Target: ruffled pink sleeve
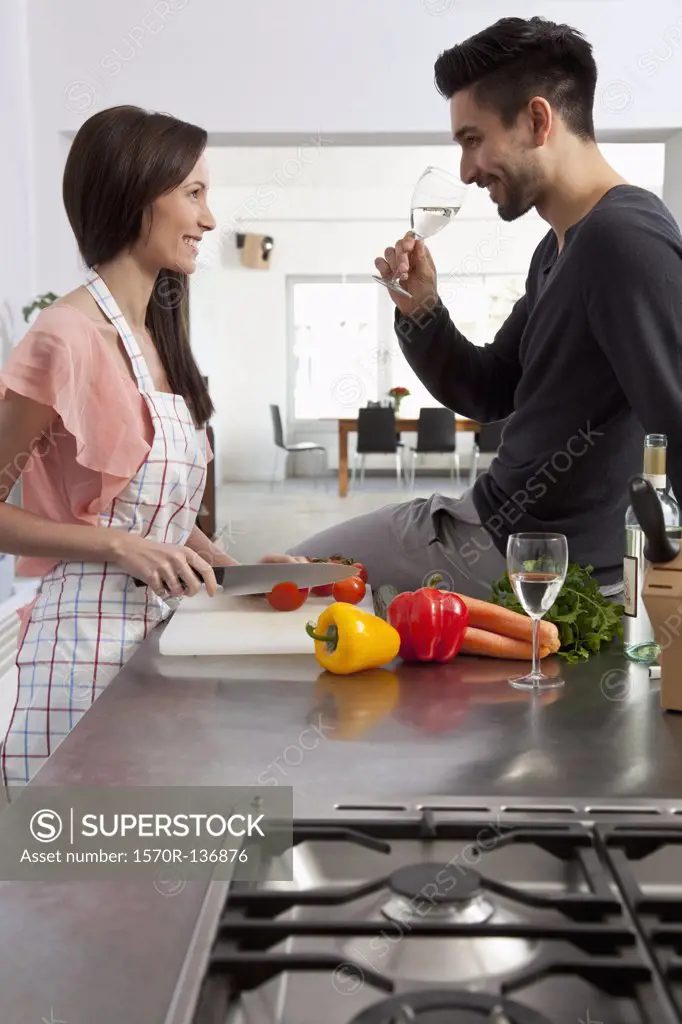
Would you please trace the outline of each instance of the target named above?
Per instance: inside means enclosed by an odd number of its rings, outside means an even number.
[[[126,380],[107,343],[97,329],[96,323],[80,311],[66,306],[52,306],[42,312],[31,329],[14,349],[0,373],[0,398],[4,398],[8,389],[51,408],[57,413],[68,438],[59,439],[59,421],[54,431],[55,456],[61,455],[63,472],[69,475],[68,448],[72,450],[79,465],[99,477],[100,483],[95,489],[83,485],[83,476],[75,469],[71,494],[86,499],[80,508],[72,508],[75,517],[100,513],[135,475],[151,449],[145,435],[144,403],[132,379]]]

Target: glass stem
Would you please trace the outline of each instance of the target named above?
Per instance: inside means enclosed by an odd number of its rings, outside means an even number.
[[[534,616],[532,620],[533,625],[532,634],[532,673],[533,677],[537,677],[540,675],[539,640],[540,618]]]

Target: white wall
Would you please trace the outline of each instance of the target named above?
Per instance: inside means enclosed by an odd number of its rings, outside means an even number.
[[[0,5],[0,121],[3,136],[2,157],[0,161],[0,194],[3,198],[3,242],[0,260],[0,365],[4,362],[11,349],[26,328],[20,311],[33,297],[32,251],[33,239],[33,194],[31,186],[31,116],[29,100],[29,75],[26,0],[12,0]],[[12,558],[0,555],[0,603],[7,597],[12,585]]]
[[[665,201],[681,226],[682,226],[682,131],[675,134],[667,143],[665,154],[665,170],[663,196]]]
[[[0,6],[0,103],[3,143],[0,164],[0,193],[3,197],[3,242],[0,281],[0,360],[4,358],[24,327],[20,309],[32,298],[32,247],[33,223],[31,177],[31,116],[29,98],[29,75],[26,15],[26,0],[13,0]]]
[[[33,67],[33,119],[36,149],[38,215],[37,280],[39,290],[72,288],[79,272],[76,254],[61,207],[60,182],[67,141],[60,133],[74,132],[94,110],[125,102],[165,110],[203,125],[218,136],[256,140],[291,135],[303,140],[321,132],[330,139],[345,134],[390,142],[391,137],[448,141],[447,106],[433,88],[433,63],[439,52],[510,12],[509,4],[500,0],[348,0],[344,2],[300,0],[227,3],[222,0],[122,0],[106,5],[84,0],[55,5],[54,0],[30,0],[29,23]],[[543,14],[581,29],[593,43],[601,74],[595,114],[599,130],[619,133],[682,128],[679,85],[682,81],[682,12],[678,0],[659,0],[643,6],[640,0],[517,0],[515,15]]]
[[[268,404],[280,404],[285,424],[293,431],[288,385],[286,284],[289,276],[324,274],[368,275],[374,272],[373,259],[407,230],[411,189],[420,172],[430,163],[456,167],[455,147],[345,147],[310,143],[294,149],[269,148],[210,149],[211,187],[210,203],[219,225],[202,246],[201,268],[191,279],[191,339],[203,373],[208,375],[217,412],[215,420],[219,477],[234,480],[266,480],[272,471],[274,450]],[[511,225],[500,222],[486,192],[471,188],[456,222],[429,242],[444,290],[456,289],[462,273],[526,273],[533,250],[548,228],[534,212]],[[659,192],[663,176],[663,147],[604,146],[604,153],[628,179]],[[272,235],[276,243],[267,272],[243,267],[234,234],[240,230]],[[327,445],[330,467],[338,466],[338,449],[334,423],[298,424],[290,440],[312,440]],[[350,414],[330,393],[328,417]],[[391,299],[386,295],[387,331],[391,331]],[[391,459],[373,458],[372,465],[391,468]],[[470,450],[471,437],[463,438],[462,451]],[[348,374],[359,373],[349,360]]]

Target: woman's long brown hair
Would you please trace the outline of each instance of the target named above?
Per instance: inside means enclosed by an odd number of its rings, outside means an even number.
[[[106,263],[137,241],[142,231],[144,214],[152,202],[184,181],[203,153],[208,134],[199,127],[160,113],[148,112],[133,106],[118,106],[99,112],[88,119],[78,131],[68,154],[63,181],[63,202],[83,260],[89,269]],[[146,315],[146,325],[152,336],[173,392],[184,397],[198,426],[204,426],[214,409],[207,387],[196,363],[189,343],[188,276],[169,267],[159,272]]]

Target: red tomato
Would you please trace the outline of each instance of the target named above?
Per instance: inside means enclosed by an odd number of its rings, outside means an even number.
[[[360,602],[364,598],[366,591],[365,583],[360,577],[354,576],[335,582],[332,588],[332,595],[335,601],[356,604]]]
[[[276,585],[270,593],[266,594],[266,598],[271,606],[278,611],[286,611],[295,610],[302,606],[308,598],[309,589],[298,589],[295,584],[291,582],[283,582]]]
[[[316,586],[312,588],[311,593],[316,596],[330,597],[332,594],[333,583],[329,583]],[[331,562],[336,563],[343,562],[345,559],[340,555],[333,555],[327,558],[315,558],[309,559],[309,561],[318,563]]]
[[[363,580],[365,584],[368,582],[368,575],[366,567],[361,563],[354,563],[352,568],[356,569],[356,576]]]

